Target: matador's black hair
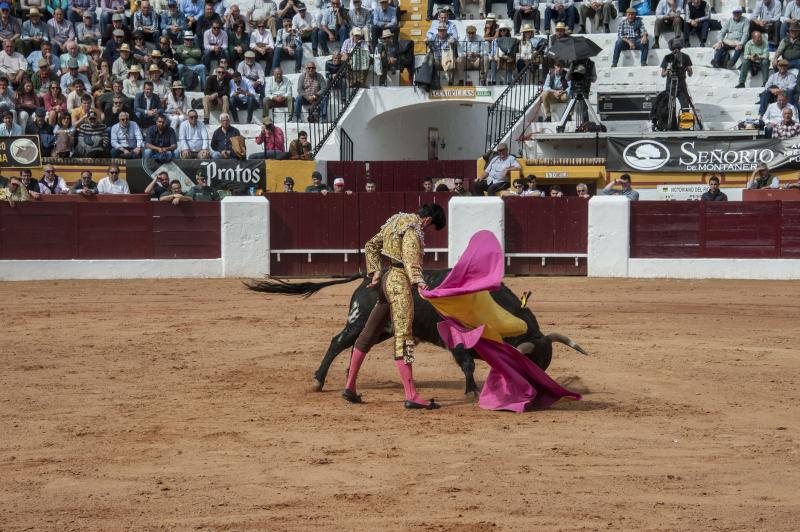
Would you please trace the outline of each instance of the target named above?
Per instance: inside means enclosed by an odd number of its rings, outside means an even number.
[[[435,203],[430,204],[424,204],[419,208],[418,214],[421,218],[430,217],[432,218],[432,222],[437,231],[442,229],[446,224],[446,216],[443,208],[439,205]]]

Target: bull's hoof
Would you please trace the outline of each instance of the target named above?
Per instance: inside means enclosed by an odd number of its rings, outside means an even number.
[[[441,406],[432,399],[429,404],[425,404],[417,403],[407,400],[404,403],[404,407],[407,409],[421,409],[432,410],[439,409]]]
[[[313,382],[312,388],[314,392],[319,392],[323,391],[324,383],[316,378],[315,378]]]
[[[347,401],[351,403],[358,404],[363,403],[363,401],[360,394],[357,394],[352,390],[345,388],[342,393],[342,397]]]
[[[464,393],[470,398],[470,399],[474,401],[478,399],[479,397],[479,392],[476,390],[469,390]]]

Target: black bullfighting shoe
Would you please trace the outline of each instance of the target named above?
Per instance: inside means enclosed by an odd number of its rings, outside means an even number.
[[[432,399],[429,404],[425,404],[417,403],[407,400],[404,403],[404,407],[407,409],[423,409],[432,410],[439,409],[441,406]]]
[[[356,394],[355,392],[347,388],[342,391],[342,396],[346,401],[357,404],[363,403],[363,401],[360,394]]]

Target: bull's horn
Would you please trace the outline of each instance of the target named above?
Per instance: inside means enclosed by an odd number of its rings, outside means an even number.
[[[552,342],[556,342],[561,343],[570,347],[582,354],[588,357],[588,353],[580,346],[570,338],[568,336],[558,333],[551,333],[544,336]]]
[[[530,355],[534,352],[535,348],[534,344],[530,342],[524,342],[517,346],[517,350],[526,355]]]

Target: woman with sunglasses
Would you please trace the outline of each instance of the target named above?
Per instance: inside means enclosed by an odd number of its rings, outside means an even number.
[[[59,113],[67,113],[67,103],[66,98],[62,93],[60,86],[57,81],[52,81],[49,87],[49,91],[43,96],[43,103],[47,116],[47,122],[52,126],[56,126],[57,124]]]

